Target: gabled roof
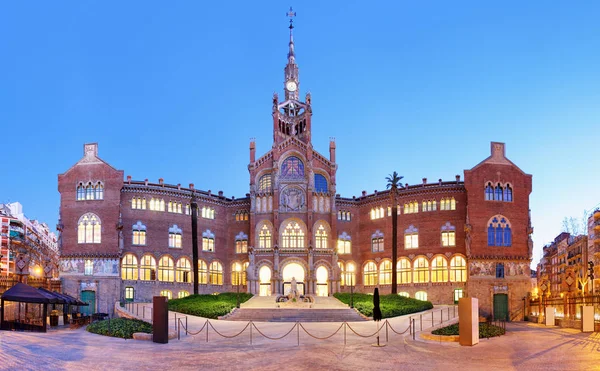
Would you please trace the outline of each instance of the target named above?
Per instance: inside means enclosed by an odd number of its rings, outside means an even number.
[[[479,163],[468,171],[472,171],[485,164],[504,165],[512,166],[519,170],[519,171],[525,175],[529,175],[522,170],[505,156],[505,143],[497,142],[491,142],[491,155],[484,160]]]
[[[65,175],[71,171],[71,170],[80,165],[104,164],[116,171],[120,171],[115,168],[103,160],[98,157],[98,143],[85,143],[84,146],[84,156],[76,163],[65,172],[60,175]]]

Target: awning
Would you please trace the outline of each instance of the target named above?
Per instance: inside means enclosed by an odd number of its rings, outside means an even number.
[[[2,299],[6,301],[10,301],[30,303],[42,303],[46,304],[51,303],[58,303],[58,298],[53,296],[47,295],[43,292],[33,287],[20,282],[15,285],[6,291],[2,295]]]
[[[41,287],[37,289],[50,299],[50,300],[54,299],[56,301],[54,302],[50,301],[52,302],[50,303],[62,304],[66,303],[66,300],[59,295],[42,287]]]

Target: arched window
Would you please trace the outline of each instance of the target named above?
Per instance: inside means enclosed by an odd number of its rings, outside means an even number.
[[[93,260],[87,259],[89,260],[85,260],[84,265],[84,275],[93,275],[94,265],[94,264]]]
[[[495,188],[495,197],[494,197],[496,201],[502,201],[503,197],[503,189],[500,183],[498,183]]]
[[[487,184],[485,188],[485,201],[494,200],[494,189],[491,183],[491,182]]]
[[[201,210],[201,214],[202,218],[211,219],[215,219],[215,209],[207,206],[203,206]]]
[[[423,301],[427,301],[427,296],[428,298],[427,292],[423,291],[419,291],[415,293],[415,299]]]
[[[407,292],[399,292],[398,295],[401,296],[408,298],[410,297],[409,293]]]
[[[258,191],[261,192],[270,192],[272,189],[272,175],[270,174],[265,174],[260,178],[259,183]]]
[[[328,248],[328,237],[327,232],[323,224],[320,224],[317,229],[315,233],[315,247],[318,249],[324,249]]]
[[[441,236],[442,246],[447,247],[455,246],[455,226],[451,225],[448,221],[441,229]]]
[[[411,281],[412,270],[410,261],[406,258],[402,257],[397,262],[397,283],[399,284],[403,284],[410,283]]]
[[[249,264],[248,262],[242,264],[238,262],[234,262],[232,265],[231,272],[231,281],[233,286],[235,286],[240,285],[245,286],[247,281],[246,274],[246,270]]]
[[[242,232],[240,232],[235,238],[235,252],[239,254],[240,253],[247,253],[248,241],[248,236]]]
[[[364,266],[363,273],[363,282],[364,286],[372,286],[377,285],[377,267],[375,263],[373,262],[369,262]]]
[[[506,218],[500,215],[497,215],[490,220],[488,227],[488,246],[512,246],[512,231],[510,227],[510,224]]]
[[[410,225],[408,229],[405,230],[405,249],[415,249],[419,247],[418,229],[416,228],[412,225]]]
[[[87,213],[82,216],[79,220],[78,225],[78,243],[101,243],[101,224],[100,220],[96,214],[91,213]]]
[[[169,290],[161,290],[160,292],[160,296],[168,297],[166,298],[169,300],[173,299],[172,298],[172,292]]]
[[[182,246],[182,230],[175,224],[169,228],[169,247],[172,248],[181,248]]]
[[[138,209],[145,210],[146,208],[146,199],[141,197],[133,197],[131,201],[132,209]]]
[[[376,230],[376,232],[372,235],[371,239],[372,243],[372,252],[383,252],[384,250],[384,237],[383,233],[378,230]]]
[[[414,274],[413,279],[414,283],[429,283],[429,264],[425,257],[418,257],[414,262]]]
[[[504,278],[505,274],[504,268],[504,264],[502,263],[497,263],[496,266],[496,278]]]
[[[282,247],[285,248],[295,249],[296,248],[304,248],[304,232],[301,226],[295,221],[292,221],[287,224],[282,234]]]
[[[159,260],[158,273],[158,281],[170,282],[174,282],[174,263],[172,258],[168,256],[164,256]]]
[[[103,199],[104,191],[104,187],[102,183],[100,182],[98,182],[95,187],[95,199],[97,200],[101,200]]]
[[[77,195],[76,199],[79,201],[80,200],[85,200],[85,194],[86,194],[84,185],[82,184],[84,183],[79,183],[77,187]]]
[[[456,201],[454,197],[449,197],[445,198],[442,198],[440,202],[440,210],[455,210],[456,208]]]
[[[168,212],[181,214],[182,212],[182,203],[177,201],[169,201],[168,206]]]
[[[137,257],[131,253],[127,253],[122,257],[121,275],[123,280],[138,280],[138,272]]]
[[[380,263],[379,272],[379,284],[382,285],[390,285],[392,282],[392,262],[389,260],[384,260]]]
[[[213,233],[209,230],[206,230],[202,235],[202,251],[214,252],[215,250],[215,237]]]
[[[284,160],[281,166],[281,178],[286,179],[296,179],[304,177],[304,164],[299,158],[294,156],[290,156]]]
[[[176,270],[176,282],[190,283],[192,282],[191,271],[191,265],[189,259],[182,257],[177,261]]]
[[[184,298],[190,295],[190,293],[189,292],[185,290],[182,290],[178,292],[178,298]]]
[[[432,267],[431,271],[432,277],[432,282],[448,282],[448,270],[447,261],[445,257],[441,256],[436,256],[432,261]]]
[[[328,186],[327,179],[323,175],[315,173],[314,178],[315,193],[316,192],[328,193]]]
[[[165,211],[165,203],[163,199],[153,198],[151,198],[149,204],[149,209],[153,211]]]
[[[135,245],[146,245],[146,226],[139,221],[137,223],[133,225],[132,230],[133,228],[133,239],[132,244]]]
[[[148,281],[152,281],[156,280],[156,262],[154,258],[150,255],[144,255],[141,260],[140,272],[141,280]]]
[[[418,202],[416,201],[410,201],[412,202],[405,203],[404,206],[404,213],[407,214],[414,213],[418,213]]]
[[[272,245],[271,231],[269,227],[265,224],[264,224],[260,230],[259,233],[259,248],[264,249],[270,249]]]
[[[213,285],[223,285],[223,271],[221,263],[217,262],[218,261],[214,261],[210,263],[209,270],[209,283]]]
[[[508,202],[512,202],[513,200],[513,196],[512,187],[511,189],[510,185],[506,185],[504,189],[504,201]]]
[[[90,181],[86,186],[86,200],[94,200],[95,195],[95,191],[94,187]]]
[[[199,279],[198,283],[201,284],[207,284],[208,282],[208,270],[207,263],[203,260],[199,259],[198,262],[198,269],[199,273],[198,275]]]
[[[344,280],[346,285],[349,286],[355,286],[356,284],[356,267],[354,263],[352,262],[347,262],[345,266],[344,276],[343,280]]]
[[[338,254],[351,254],[351,236],[349,235],[345,232],[343,232],[338,238],[337,248],[338,250]]]
[[[466,262],[464,258],[460,256],[454,256],[450,262],[450,282],[466,282],[467,275],[466,274]]]

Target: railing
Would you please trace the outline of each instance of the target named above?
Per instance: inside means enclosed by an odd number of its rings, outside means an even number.
[[[153,309],[150,303],[138,303],[128,302],[124,305],[124,309],[139,319],[152,324],[153,322]],[[182,314],[173,312],[172,317],[168,318],[168,322],[173,321],[172,326],[174,329],[177,325],[179,319],[185,320],[187,326],[187,315]]]
[[[458,307],[454,306],[449,307],[440,309],[439,316],[433,311],[429,313],[423,314],[419,314],[419,316],[410,316],[409,319],[410,320],[418,321],[419,331],[423,331],[423,323],[425,320],[426,326],[429,321],[432,324],[428,327],[432,327],[436,325],[436,320],[439,319],[439,324],[444,323],[444,312],[446,312],[446,321],[456,318],[457,314],[457,308]]]

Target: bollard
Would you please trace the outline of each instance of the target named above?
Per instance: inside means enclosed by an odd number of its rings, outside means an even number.
[[[188,322],[187,318],[188,319],[186,315],[185,319],[186,323],[185,327],[186,337],[188,334],[188,329],[187,331],[188,327]]]
[[[344,345],[346,345],[346,334],[347,324],[348,323],[344,322]]]
[[[177,324],[177,330],[178,336],[178,340],[180,340],[180,319],[179,322]]]
[[[386,319],[386,343],[389,342],[388,337],[388,329],[389,323]]]
[[[250,321],[250,343],[252,346],[252,328],[254,325],[252,321]]]
[[[415,340],[415,323],[413,318],[412,323],[413,330],[412,333],[413,340]]]
[[[420,316],[420,331],[424,330],[423,329],[423,327],[422,314]]]
[[[432,319],[432,323],[431,325],[433,328],[434,322],[434,314],[432,310],[431,315]]]

